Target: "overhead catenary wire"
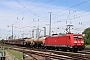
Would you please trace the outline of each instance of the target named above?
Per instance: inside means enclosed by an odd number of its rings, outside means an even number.
[[[90,10],[84,12],[81,12],[81,13],[77,13],[78,12],[78,10],[74,10],[72,8],[68,9],[68,12],[69,10],[74,11],[69,16],[68,18],[59,20],[62,22],[62,21],[65,21],[67,19],[71,21],[71,20],[74,20],[74,19],[80,18],[80,17],[85,17],[90,14],[87,14],[88,11]],[[24,21],[26,18],[24,16],[21,18],[19,16],[17,16],[18,17],[17,20],[19,20],[22,23],[22,21]],[[27,6],[24,5],[23,7],[25,6],[26,7],[25,9],[27,8],[28,9]],[[40,4],[37,6],[42,5],[43,7],[44,5]],[[40,18],[40,15],[36,13],[35,13],[38,16],[39,15]],[[61,14],[61,12],[58,11],[59,13],[58,14]],[[36,18],[36,16],[34,15],[35,17],[34,18]],[[26,11],[23,11],[23,12],[26,12]],[[57,19],[56,19],[56,22],[57,22]],[[83,5],[80,4],[81,6]],[[89,7],[87,9],[89,9]],[[32,14],[33,15],[34,12]],[[57,16],[57,14],[55,14]],[[66,16],[68,16],[68,14]],[[41,17],[42,19],[43,17]],[[84,23],[82,21],[81,22]],[[82,10],[82,9],[79,9]],[[72,15],[74,15],[72,16]],[[16,21],[16,22],[18,22]],[[47,22],[49,22],[47,21]],[[38,1],[38,0],[37,0]],[[89,1],[89,0],[88,1]],[[74,8],[74,7],[73,7]],[[84,9],[83,9],[84,10]],[[28,11],[28,10],[27,10]],[[42,13],[42,12],[41,12]],[[54,16],[53,16],[54,17]],[[58,17],[59,17],[59,16]],[[24,17],[24,18],[23,17]],[[43,21],[44,22],[44,21]],[[25,26],[26,26],[26,25]]]
[[[7,14],[5,15],[10,15],[8,14],[19,12],[18,11],[22,9],[20,8]],[[37,0],[33,2],[29,4],[29,5],[34,4],[34,3],[40,1],[38,0]],[[11,5],[7,5],[10,7],[11,7]],[[3,17],[7,17],[5,16],[0,16]],[[19,0],[17,0],[17,1],[18,1]],[[24,12],[25,12],[25,11],[24,10]],[[19,14],[20,13],[18,13],[18,14]],[[11,16],[12,18],[12,15]],[[28,5],[27,5],[27,6],[28,6]]]
[[[67,8],[65,9],[56,13],[53,13],[53,15],[59,13],[60,12],[60,13],[66,10],[72,10],[70,9],[80,5],[85,3],[89,1],[90,1],[90,0],[85,0],[87,1],[82,2],[70,7],[71,8]]]
[[[31,11],[33,9],[29,9],[17,0],[20,5],[22,6],[31,13],[36,16],[38,17],[40,16],[36,14]],[[44,5],[53,1],[55,0],[51,0],[38,6],[35,7],[38,7]]]
[[[29,10],[31,9],[27,9],[26,6],[25,6],[22,4],[17,0],[20,5],[22,6],[31,13],[36,16],[39,16],[37,15],[31,11]]]
[[[84,2],[81,3],[85,3],[86,2],[90,0],[88,0]],[[78,4],[74,6],[80,5],[81,4]],[[40,0],[36,0],[36,2],[38,1]],[[50,1],[51,1],[52,0],[50,0]],[[20,2],[19,1],[19,3],[20,3]],[[25,6],[24,5],[24,7],[25,7]]]
[[[90,1],[90,0],[86,0],[86,1],[79,3],[69,8],[63,10],[56,13],[51,14],[53,15],[57,15],[55,14],[63,12],[66,10],[72,10],[70,9],[83,4]],[[74,13],[76,11],[75,9]],[[63,16],[64,16],[64,15],[63,14]],[[75,15],[74,14],[74,16],[75,16]]]
[[[90,11],[90,10],[85,11],[78,14],[76,14],[76,11],[75,9],[73,13],[70,13],[70,10],[69,13],[66,19],[62,19],[59,21],[58,19],[58,21],[53,23],[53,24],[58,22],[66,21],[66,24],[68,22],[66,20],[68,19],[68,21],[71,20],[75,19],[80,17],[88,11]],[[90,6],[86,7],[79,10],[83,10],[89,8]],[[71,14],[73,14],[75,15],[71,18],[70,15]],[[88,13],[88,15],[89,15],[89,14]],[[62,20],[63,21],[61,21],[61,20]],[[74,14],[74,13],[75,13],[75,14]]]
[[[23,7],[25,7],[24,5]],[[37,0],[37,1],[38,1],[39,0]]]
[[[65,10],[69,10],[70,12],[71,8],[73,8],[80,5],[90,1],[90,0],[86,0],[86,1],[79,3],[71,7],[66,9],[58,12],[54,14],[51,15],[54,15],[60,12],[60,13],[65,11]],[[62,16],[66,16],[64,15],[66,14],[62,15]],[[88,8],[88,7],[87,6],[87,8]],[[76,10],[75,11],[76,13]],[[70,14],[69,13],[69,15],[70,15]],[[74,14],[74,16],[75,16],[75,15]]]
[[[53,1],[55,0],[51,0],[47,2],[39,5],[35,7],[37,7],[37,8],[47,4],[48,3],[52,2]],[[20,4],[25,8],[27,9],[27,7],[22,4],[17,0],[19,3]],[[28,9],[28,11],[32,10],[33,9]],[[33,13],[34,15],[39,16],[37,15]],[[47,17],[42,17],[45,18]],[[33,6],[33,8],[34,8],[34,7]],[[32,13],[32,12],[31,11],[31,13]]]

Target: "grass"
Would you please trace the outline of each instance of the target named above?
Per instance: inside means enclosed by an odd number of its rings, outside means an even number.
[[[13,50],[5,50],[7,51],[14,56],[20,60],[22,59],[22,54],[20,52]]]
[[[90,45],[85,45],[85,48],[90,48]]]

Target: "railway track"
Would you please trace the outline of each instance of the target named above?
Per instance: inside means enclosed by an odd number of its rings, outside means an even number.
[[[86,48],[82,51],[77,52],[79,53],[88,54],[90,55],[90,48]]]
[[[41,49],[36,49],[34,48],[32,49],[24,47],[17,47],[13,49],[21,52],[24,52],[30,56],[35,60],[40,60],[39,58],[41,58],[41,60],[54,60],[54,59],[58,60],[62,60],[60,59],[65,60],[90,60],[90,52],[89,54],[90,50],[89,48],[87,48],[84,50],[77,53],[68,52],[58,51],[53,50]],[[19,50],[19,48],[20,48],[20,49]]]
[[[20,52],[24,52],[34,58],[35,60],[40,60],[40,59],[38,59],[40,57],[41,58],[42,57],[43,60],[54,60],[54,59],[57,59],[57,60],[78,60],[79,59],[79,60],[89,60],[90,59],[90,54],[80,54],[80,53],[67,53],[67,52],[55,51],[55,50],[44,50],[44,49],[17,49],[17,48],[14,48],[14,50],[20,51]],[[35,58],[36,57],[36,58]],[[38,57],[38,58],[37,57]]]
[[[46,51],[51,52],[55,54],[68,56],[73,58],[70,58],[71,60],[76,59],[76,60],[80,59],[83,60],[81,59],[85,60],[89,60],[90,58],[90,54],[84,53],[78,53],[66,52],[59,51],[51,50],[42,50],[40,51],[44,51],[48,52]]]
[[[65,59],[71,59],[71,57],[68,56],[64,56],[64,55],[58,55],[58,54],[55,54],[50,52],[35,51],[35,50],[24,50],[24,49],[21,50],[21,49],[14,48],[14,50],[20,51],[20,52],[24,52],[34,58],[35,60],[40,60],[39,57],[41,58],[42,57],[43,60],[53,60],[53,59],[62,59],[65,60]],[[37,56],[36,55],[37,55]],[[36,57],[35,57],[36,56]]]
[[[86,48],[82,51],[78,51],[77,53],[84,54],[90,54],[90,48]],[[25,49],[36,50],[46,51],[46,50],[43,49],[43,50],[40,48],[41,49],[34,48],[24,47],[24,50]],[[18,48],[23,48],[23,47],[19,46],[15,46],[16,48],[20,47]],[[48,51],[52,51],[52,52],[56,50],[48,50]],[[64,51],[60,50],[59,49],[59,53],[61,51],[62,52]]]

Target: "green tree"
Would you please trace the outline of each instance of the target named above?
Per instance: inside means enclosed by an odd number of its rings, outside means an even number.
[[[86,45],[90,45],[90,27],[88,28],[86,28],[83,32],[84,35],[85,33],[84,40],[85,38],[85,43]]]
[[[4,40],[3,38],[1,41],[0,39],[0,44],[2,44]]]

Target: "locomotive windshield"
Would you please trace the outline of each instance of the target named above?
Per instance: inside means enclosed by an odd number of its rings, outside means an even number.
[[[74,39],[83,39],[83,37],[81,36],[74,36],[73,35]]]

